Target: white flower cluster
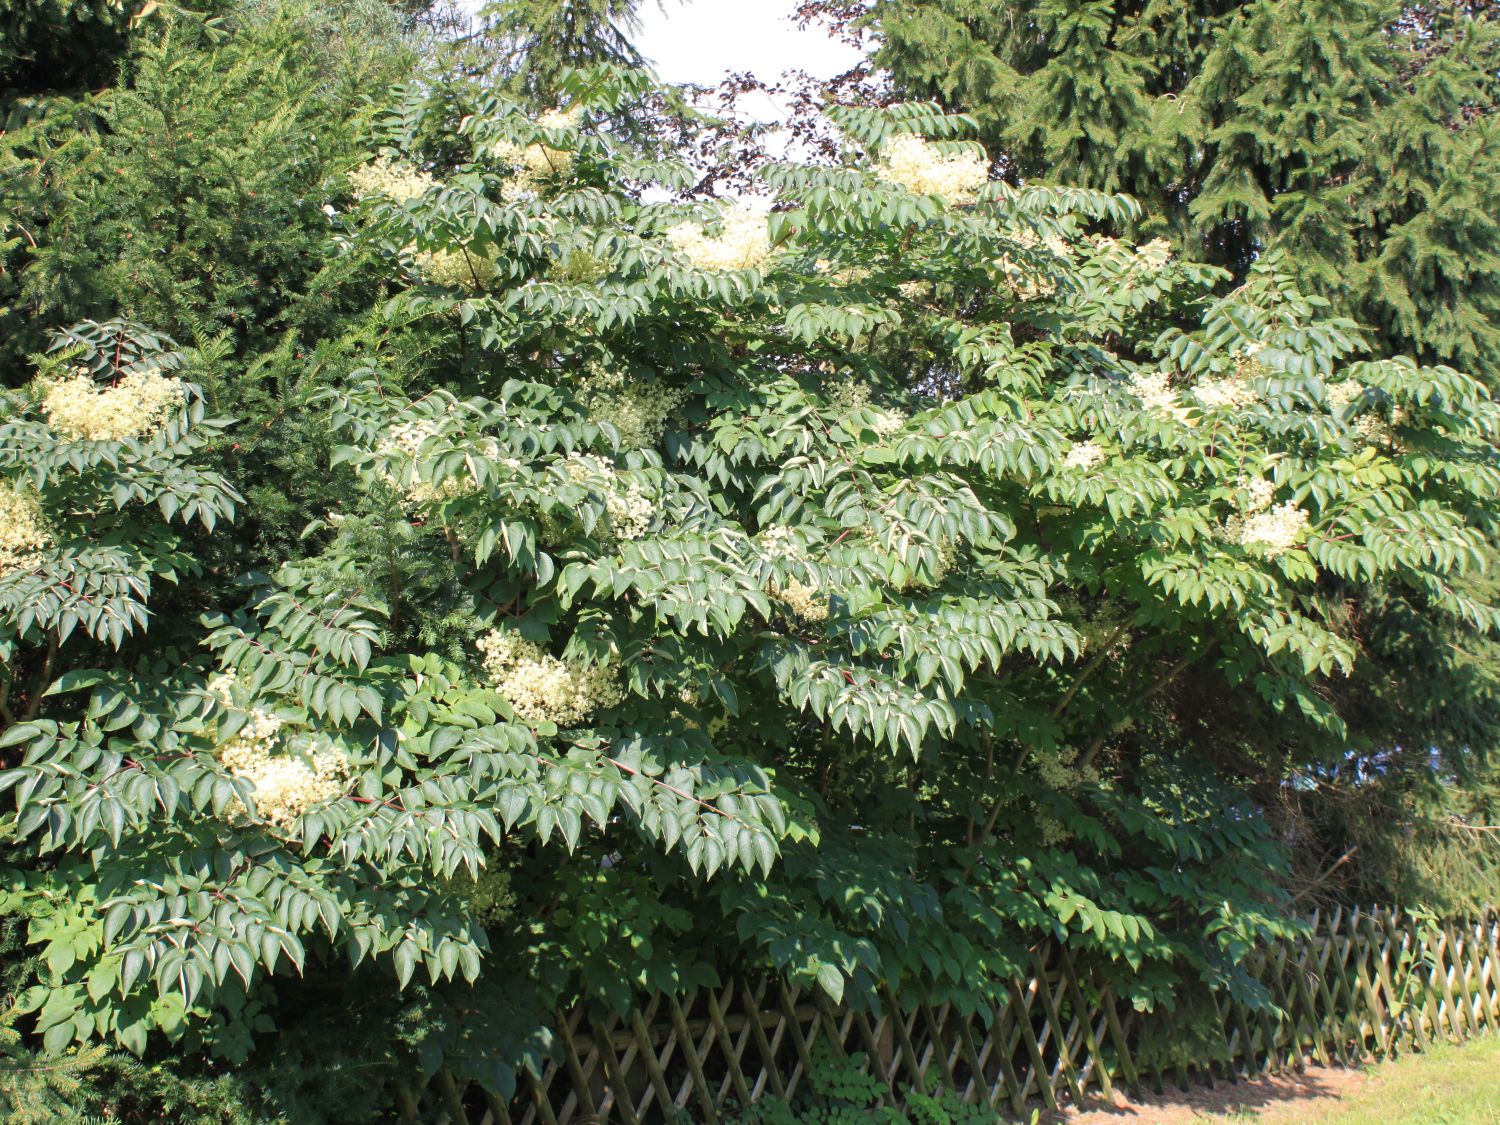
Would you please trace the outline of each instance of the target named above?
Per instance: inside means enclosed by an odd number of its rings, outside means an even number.
[[[410,467],[398,472],[382,470],[381,478],[392,488],[405,494],[412,504],[427,504],[454,497],[464,491],[465,482],[457,477],[449,477],[437,486],[420,478],[421,452],[423,444],[439,431],[438,420],[431,418],[422,418],[392,426],[378,442],[375,451],[379,455],[402,457]]]
[[[483,665],[499,692],[505,696],[518,716],[531,722],[549,721],[565,728],[579,725],[598,709],[618,706],[625,697],[611,667],[604,665],[590,665],[559,659],[515,632],[496,629],[480,638],[476,644],[483,657]]]
[[[1261,511],[1231,517],[1225,524],[1225,537],[1242,546],[1255,549],[1273,558],[1289,550],[1301,541],[1309,521],[1309,514],[1290,501]]]
[[[574,153],[568,150],[555,148],[540,142],[524,146],[507,140],[493,142],[489,150],[489,156],[520,169],[521,186],[525,191],[552,176],[567,175],[574,163]],[[567,112],[556,108],[538,116],[537,125],[546,130],[558,132],[570,132],[576,129],[581,118],[581,108],[575,107]]]
[[[1331,406],[1336,409],[1345,409],[1358,399],[1364,391],[1363,385],[1357,379],[1348,379],[1326,387],[1325,392]]]
[[[50,542],[40,507],[35,497],[9,485],[0,484],[0,575],[34,565],[39,554]]]
[[[1130,389],[1148,410],[1170,411],[1178,405],[1178,392],[1172,389],[1172,377],[1162,370],[1148,375],[1134,375],[1130,382]]]
[[[585,249],[575,247],[565,251],[550,262],[548,276],[555,280],[582,285],[597,282],[610,273],[611,265],[607,258],[598,256]]]
[[[208,682],[206,686],[207,693],[217,699],[226,706],[232,705],[232,690],[236,682],[236,678],[233,672],[221,672],[212,677]]]
[[[1397,437],[1393,427],[1404,422],[1406,416],[1403,408],[1397,407],[1392,409],[1389,421],[1373,413],[1366,413],[1359,417],[1355,424],[1355,430],[1366,443],[1388,447],[1392,451],[1400,452],[1406,448]]]
[[[1248,477],[1242,476],[1238,483],[1245,497],[1240,506],[1243,512],[1260,512],[1269,508],[1274,498],[1275,488],[1274,482],[1264,477]]]
[[[1070,469],[1080,469],[1084,470],[1093,468],[1104,462],[1106,458],[1104,451],[1098,444],[1092,441],[1076,442],[1062,459],[1064,467]]]
[[[946,578],[958,560],[957,544],[950,538],[942,538],[937,543],[937,566],[933,577],[935,584],[941,584]]]
[[[494,257],[461,249],[455,250],[440,250],[419,252],[415,256],[416,268],[429,281],[438,285],[474,292],[481,291],[496,278],[498,271]]]
[[[1169,415],[1180,421],[1191,422],[1191,414],[1180,402],[1177,392],[1171,385],[1169,373],[1159,371],[1148,375],[1139,373],[1130,380],[1130,388],[1148,410]]]
[[[1003,275],[1005,282],[1018,299],[1028,301],[1053,295],[1056,291],[1056,284],[1053,279],[1039,273],[1029,272],[1028,268],[1010,258],[1008,255],[1003,255],[994,262],[998,271]]]
[[[233,776],[252,782],[257,813],[274,824],[285,829],[295,823],[310,806],[336,797],[345,790],[349,769],[347,757],[333,745],[312,753],[301,754],[284,750],[274,754],[283,729],[283,720],[269,712],[257,709],[251,711],[244,726],[218,748],[220,761]],[[207,689],[227,702],[234,678],[227,674],[214,677]],[[234,806],[241,814],[249,814],[243,803],[236,801]]]
[[[1040,237],[1032,227],[1017,227],[1006,231],[1007,238],[1025,250],[1031,250],[1043,245],[1052,255],[1066,260],[1071,258],[1072,249],[1065,239],[1055,233]]]
[[[905,591],[924,588],[933,588],[943,583],[959,560],[958,543],[947,537],[940,537],[934,540],[930,538],[925,546],[936,551],[936,557],[930,578],[919,577],[914,571],[909,571],[908,576],[901,588]],[[868,539],[881,554],[891,554],[878,540],[873,534],[867,534]]]
[[[399,203],[419,197],[436,184],[432,176],[387,154],[382,154],[373,160],[348,173],[347,178],[354,191],[360,196],[381,195]]]
[[[543,112],[537,119],[537,125],[544,129],[559,131],[569,131],[577,128],[582,118],[582,106],[574,106],[567,110],[556,108]]]
[[[292,826],[312,805],[338,797],[346,787],[349,765],[346,757],[334,747],[304,756],[287,752],[273,757],[256,745],[242,742],[237,738],[221,750],[221,759],[232,774],[251,782],[255,790],[255,804],[259,815],[283,828]]]
[[[871,393],[869,385],[852,377],[824,383],[824,392],[830,411],[841,418],[857,413],[865,414],[865,420],[876,434],[883,437],[896,433],[905,426],[907,419],[899,412],[871,405]]]
[[[575,158],[572,152],[537,143],[523,146],[509,141],[496,141],[490,148],[490,153],[493,158],[520,169],[521,187],[529,189],[538,182],[557,175],[564,175],[571,170]]]
[[[1053,295],[1056,291],[1056,282],[1051,278],[1036,272],[1033,268],[1013,258],[1008,254],[1003,254],[991,263],[1020,300],[1030,300]],[[1054,256],[1067,260],[1071,257],[1071,249],[1063,238],[1050,234],[1044,239],[1038,236],[1034,230],[1024,227],[1008,232],[1008,237],[1024,250],[1031,250],[1042,244]]]
[[[648,490],[640,482],[631,481],[622,487],[618,475],[612,466],[595,454],[570,454],[565,463],[565,469],[571,479],[577,482],[598,487],[604,496],[611,529],[618,539],[633,540],[642,538],[649,530],[656,514],[656,504]]]
[[[744,204],[736,204],[725,213],[720,235],[709,237],[701,226],[691,223],[679,224],[667,230],[666,237],[673,247],[699,269],[710,271],[742,270],[756,268],[770,256],[772,251],[765,214]]]
[[[1132,246],[1108,235],[1092,235],[1090,240],[1101,257],[1109,259],[1114,267],[1127,275],[1126,282],[1127,289],[1133,282],[1131,275],[1155,273],[1170,263],[1173,255],[1172,247],[1166,240],[1158,238],[1140,246]]]
[[[764,557],[771,560],[782,559],[800,559],[804,554],[795,532],[790,526],[776,524],[767,527],[760,533],[759,553]]]
[[[414,461],[418,458],[421,448],[426,441],[436,435],[439,428],[438,421],[433,418],[421,418],[412,421],[398,424],[391,427],[377,445],[377,452],[384,454],[399,453]]]
[[[116,385],[101,390],[85,370],[78,369],[68,378],[46,384],[42,407],[53,430],[76,439],[117,441],[144,436],[154,432],[183,400],[185,392],[182,380],[163,376],[158,369],[150,368],[127,373]]]
[[[784,587],[773,584],[770,590],[771,595],[786,606],[798,619],[807,622],[824,622],[829,617],[829,608],[827,599],[816,586],[807,585],[795,578],[789,578]]]
[[[612,527],[618,537],[625,540],[638,540],[648,532],[656,514],[656,504],[640,483],[632,482],[624,490],[611,493],[607,498],[607,505]]]
[[[1043,781],[1051,788],[1064,792],[1076,787],[1081,778],[1080,771],[1074,767],[1078,757],[1078,749],[1061,747],[1049,748],[1037,747],[1031,755],[1031,764]]]
[[[1166,266],[1172,260],[1173,252],[1170,242],[1158,237],[1143,245],[1136,247],[1135,254],[1137,261],[1141,267],[1147,270],[1158,270]]]
[[[1260,401],[1259,393],[1244,379],[1231,377],[1203,379],[1193,389],[1193,394],[1203,406],[1211,410],[1225,410],[1246,408]]]
[[[883,143],[875,171],[883,179],[917,194],[936,194],[953,203],[971,202],[988,178],[988,165],[984,157],[972,151],[951,155],[943,154],[935,144],[913,134],[900,134]]]
[[[668,419],[686,397],[682,391],[652,382],[629,382],[624,373],[599,370],[583,379],[582,395],[594,420],[612,423],[619,432],[622,449],[638,449],[654,446],[660,442]]]

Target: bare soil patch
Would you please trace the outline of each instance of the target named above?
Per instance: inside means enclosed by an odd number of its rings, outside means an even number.
[[[1084,1107],[1042,1116],[1043,1125],[1185,1125],[1253,1110],[1258,1125],[1307,1119],[1306,1115],[1326,1106],[1330,1108],[1377,1079],[1370,1070],[1311,1066],[1300,1072],[1229,1083],[1222,1081],[1211,1087],[1200,1086],[1184,1091],[1170,1085],[1163,1094],[1132,1099],[1118,1091],[1114,1103],[1095,1101]]]

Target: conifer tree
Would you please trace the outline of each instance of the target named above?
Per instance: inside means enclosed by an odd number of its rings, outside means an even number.
[[[602,64],[630,67],[640,66],[644,61],[629,37],[639,30],[638,10],[641,0],[498,0],[482,11],[487,20],[486,35],[502,46],[502,69],[508,73],[506,84],[510,91],[538,105],[555,103],[564,76],[569,70]]]
[[[892,73],[899,94],[928,96],[977,117],[988,145],[1012,178],[1126,191],[1143,201],[1156,226],[1144,233],[1169,235],[1185,253],[1242,272],[1273,246],[1286,250],[1303,284],[1380,332],[1380,348],[1462,366],[1493,380],[1500,369],[1500,228],[1494,221],[1500,175],[1493,117],[1500,71],[1500,32],[1492,6],[1453,0],[1419,6],[1388,0],[851,0],[804,7],[878,33],[877,63]]]

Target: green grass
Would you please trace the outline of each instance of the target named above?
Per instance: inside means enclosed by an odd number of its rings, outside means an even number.
[[[1262,1122],[1266,1125],[1483,1125],[1500,1125],[1500,1038],[1484,1038],[1459,1047],[1443,1047],[1374,1068],[1371,1082],[1335,1105],[1300,1108],[1285,1104],[1260,1113],[1208,1119],[1223,1122]]]

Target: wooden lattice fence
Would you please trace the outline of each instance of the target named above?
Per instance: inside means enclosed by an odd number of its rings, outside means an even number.
[[[1036,953],[1029,976],[1008,984],[1008,1003],[968,1016],[947,1004],[901,1007],[890,994],[879,996],[878,1012],[831,1003],[819,992],[774,982],[739,980],[681,997],[658,995],[626,1015],[592,1020],[580,1009],[558,1015],[556,1056],[538,1075],[524,1074],[515,1098],[508,1104],[441,1071],[421,1100],[456,1125],[570,1125],[691,1120],[717,1125],[738,1107],[768,1095],[792,1098],[805,1083],[819,1051],[859,1057],[896,1103],[909,1091],[950,1091],[1014,1115],[1110,1096],[1115,1088],[1160,1090],[1165,1082],[1232,1080],[1314,1063],[1350,1065],[1500,1030],[1500,917],[1493,912],[1468,923],[1430,924],[1389,910],[1314,915],[1307,938],[1252,952],[1243,967],[1269,990],[1280,1016],[1207,993],[1190,1042],[1181,1013],[1141,1013],[1096,984],[1060,945]],[[406,1091],[400,1100],[413,1113],[419,1101]]]

